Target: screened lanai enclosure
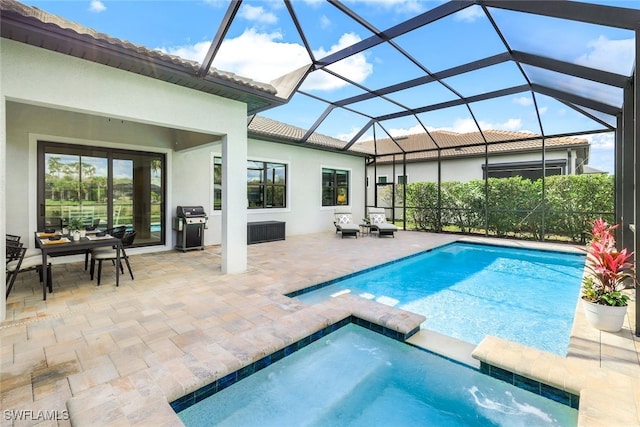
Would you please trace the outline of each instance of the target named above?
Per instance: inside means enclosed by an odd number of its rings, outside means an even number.
[[[385,206],[389,218],[407,229],[465,232],[581,242],[590,219],[602,217],[619,224],[617,239],[621,246],[640,250],[634,231],[640,215],[636,169],[640,165],[637,60],[640,50],[640,2],[600,0],[592,2],[504,0],[415,1],[244,1],[222,2],[174,2],[175,14],[159,16],[147,13],[143,2],[110,2],[109,11],[122,17],[122,25],[106,29],[98,18],[83,24],[111,35],[191,62],[174,62],[171,68],[141,66],[140,58],[120,56],[117,63],[96,57],[92,60],[149,76],[170,75],[175,83],[189,86],[195,76],[205,84],[221,70],[255,81],[254,89],[262,103],[248,103],[248,134],[288,144],[317,148],[360,157],[367,172],[365,182],[352,184],[352,191],[366,191],[366,206]],[[168,29],[183,41],[183,46],[151,46],[143,33],[130,30],[142,26]],[[288,132],[265,131],[264,120],[288,124]],[[54,14],[62,2],[29,2]],[[3,37],[19,38],[19,23],[11,29],[3,28]],[[269,83],[274,93],[268,93],[258,82]],[[79,55],[78,50],[69,48],[66,54]],[[636,310],[636,326],[640,325],[640,310]]]
[[[251,53],[258,63],[265,61],[260,51],[267,45],[278,48],[272,54],[295,57],[287,74],[273,68],[257,67],[253,79],[271,82],[288,103],[261,114],[305,130],[290,142],[296,144],[317,144],[327,135],[332,136],[332,149],[364,156],[367,167],[367,206],[386,206],[388,216],[406,227],[440,231],[452,226],[458,231],[545,239],[564,236],[574,241],[584,241],[589,222],[598,216],[620,224],[617,239],[623,246],[639,250],[634,225],[638,221],[636,172],[639,156],[640,119],[636,107],[640,100],[640,91],[634,83],[639,46],[640,4],[632,2],[599,2],[478,0],[439,2],[397,2],[384,14],[385,2],[283,2],[286,12],[276,16],[279,30],[267,43],[255,43]],[[212,65],[225,69],[224,49],[232,45],[252,49],[241,40],[251,38],[245,22],[248,10],[267,13],[258,2],[232,2],[201,63],[200,73],[205,73]],[[467,177],[461,158],[481,158],[480,177]],[[341,35],[329,45],[324,32],[315,30],[316,25],[339,26]],[[500,155],[515,149],[533,154],[526,162],[510,160]],[[587,149],[571,150],[568,140],[587,139]],[[383,180],[377,171],[386,166],[387,170]],[[421,184],[411,180],[415,175],[422,177]],[[550,154],[564,150],[564,157]],[[589,176],[588,171],[604,173]]]

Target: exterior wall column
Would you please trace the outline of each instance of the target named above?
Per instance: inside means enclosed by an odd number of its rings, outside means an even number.
[[[0,83],[0,233],[6,234],[6,144],[6,100],[2,88],[4,85]],[[0,278],[3,284],[0,288],[2,289],[0,300],[0,321],[6,320],[6,271],[3,271]],[[0,265],[4,265],[6,270],[6,239],[4,247],[0,248]],[[0,79],[2,74],[0,71]]]
[[[247,188],[246,184],[247,176],[247,137],[245,124],[243,133],[228,134],[222,140],[222,194],[221,253],[221,269],[223,274],[233,274],[245,272],[247,268]]]
[[[633,145],[635,152],[634,160],[635,164],[633,169],[634,181],[632,181],[634,185],[634,225],[637,229],[634,233],[634,244],[633,248],[636,255],[634,260],[636,275],[640,270],[640,240],[638,236],[637,228],[640,224],[640,178],[638,174],[638,167],[640,167],[640,146],[639,142],[640,136],[640,84],[638,84],[640,79],[640,71],[638,67],[638,60],[640,57],[640,24],[637,24],[635,32],[635,55],[636,63],[633,81],[634,101],[633,105],[634,129]],[[635,319],[635,334],[640,337],[640,286],[636,286]]]

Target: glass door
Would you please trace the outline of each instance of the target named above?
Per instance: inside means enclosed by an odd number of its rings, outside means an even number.
[[[148,153],[143,154],[115,152],[113,162],[113,205],[112,224],[117,225],[126,225],[137,232],[135,242],[139,244],[151,244],[163,241],[164,229],[163,214],[164,210],[163,159],[160,155],[154,157]]]
[[[89,226],[94,225],[101,229],[124,225],[137,231],[134,244],[138,246],[158,244],[164,244],[165,227],[164,222],[164,169],[165,159],[163,154],[40,142],[38,148],[38,229],[52,228],[61,229],[63,225]]]

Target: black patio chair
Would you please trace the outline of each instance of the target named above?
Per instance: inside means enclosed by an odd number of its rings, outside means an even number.
[[[118,226],[105,230],[105,233],[122,240],[125,234],[127,226]],[[88,268],[89,258],[92,250],[85,250],[85,261],[84,266],[85,272]],[[99,224],[99,220],[98,218],[96,224]],[[92,278],[93,280],[93,273]]]
[[[9,242],[20,242],[21,238],[22,237],[18,235],[6,234],[6,241]]]
[[[6,265],[6,297],[8,297],[13,287],[18,274],[29,271],[39,271],[40,283],[42,283],[42,259],[39,257],[25,257],[25,253],[27,252],[27,248],[22,247],[22,244],[12,244],[7,246],[7,257],[8,261]],[[47,267],[48,271],[47,282],[47,286],[50,293],[52,292],[52,284],[51,263],[48,259]]]
[[[94,276],[96,260],[98,262],[97,283],[98,287],[100,284],[102,265],[103,261],[107,260],[111,260],[114,265],[118,255],[118,248],[97,248],[91,251],[91,268],[90,272],[92,281]],[[120,265],[116,266],[124,275],[124,268],[123,270],[122,260],[124,260],[126,264],[132,280],[134,280],[134,277],[128,256],[126,253],[125,248],[130,247],[133,243],[136,235],[136,231],[132,230],[130,231],[126,231],[124,235],[121,239]]]

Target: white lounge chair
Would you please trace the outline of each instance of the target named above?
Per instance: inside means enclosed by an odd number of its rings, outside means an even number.
[[[391,235],[389,236],[395,237],[394,233],[398,230],[397,226],[386,221],[386,216],[384,208],[368,208],[369,218],[372,232],[377,231],[379,237],[386,235]]]
[[[340,232],[343,239],[346,236],[355,236],[357,239],[357,235],[360,230],[359,225],[354,223],[352,217],[351,211],[345,208],[335,209],[334,218],[334,224],[336,228],[336,233]]]

